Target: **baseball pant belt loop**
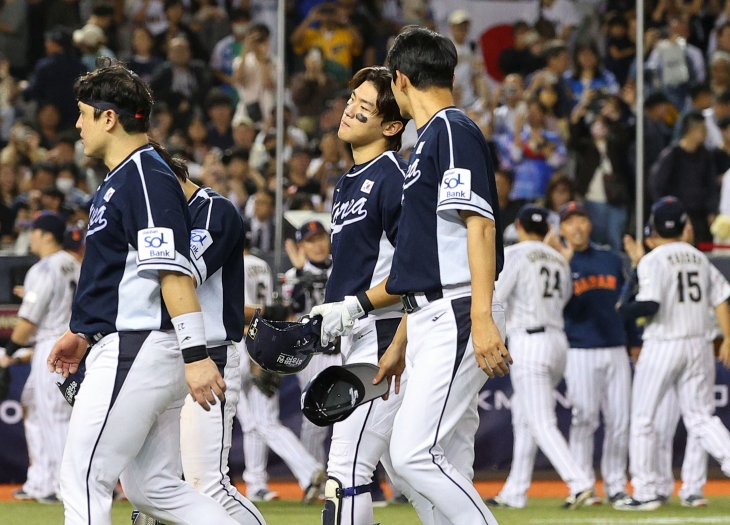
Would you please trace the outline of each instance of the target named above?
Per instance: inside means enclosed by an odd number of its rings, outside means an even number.
[[[546,331],[546,327],[545,326],[541,326],[539,327],[531,328],[525,330],[527,334],[531,335],[540,333],[544,333]]]
[[[415,311],[429,303],[439,299],[443,298],[443,290],[437,290],[437,291],[421,293],[409,293],[401,296],[401,300],[405,313],[410,313]]]

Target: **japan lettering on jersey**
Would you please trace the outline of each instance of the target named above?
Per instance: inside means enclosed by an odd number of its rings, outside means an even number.
[[[356,295],[374,287],[388,277],[395,247],[401,208],[401,197],[407,163],[393,151],[387,151],[365,165],[354,165],[337,183],[333,198],[331,235],[333,265],[326,289],[326,302],[342,301],[346,295]]]
[[[245,304],[250,305],[270,305],[272,302],[272,288],[273,286],[271,269],[265,261],[251,254],[243,256],[244,267],[245,283],[244,290]]]
[[[389,280],[385,289],[392,294],[436,291],[449,287],[469,287],[471,283],[467,249],[467,228],[459,212],[473,212],[496,222],[496,262],[495,275],[498,276],[503,264],[503,246],[498,205],[495,179],[490,153],[482,132],[463,112],[454,108],[446,108],[435,115],[419,132],[418,142],[411,155],[403,187],[401,218],[399,223],[398,238]]]
[[[495,285],[495,294],[504,306],[507,313],[507,332],[543,327],[563,328],[563,309],[571,297],[572,285],[570,267],[567,261],[554,249],[539,241],[525,241],[504,249],[505,263],[499,280]]]
[[[169,314],[162,300],[158,271],[173,271],[192,276],[189,259],[191,221],[185,196],[175,174],[151,146],[144,146],[134,151],[112,171],[108,174],[93,197],[86,241],[86,250],[74,303],[70,328],[74,333],[95,334],[99,332],[135,331],[172,329]]]
[[[18,313],[18,317],[29,321],[37,326],[35,335],[37,342],[58,338],[67,330],[71,316],[72,302],[79,278],[80,264],[74,257],[67,252],[62,250],[45,257],[31,267],[26,275],[24,282],[24,297]]]
[[[240,341],[244,334],[243,252],[244,238],[242,219],[235,207],[230,201],[209,188],[201,187],[193,196],[189,203],[192,222],[192,229],[190,237],[190,259],[197,284],[197,292],[204,318],[206,336],[209,346],[217,346],[227,341]]]
[[[657,247],[641,259],[637,268],[639,283],[639,290],[635,301],[652,301],[660,304],[658,312],[647,321],[643,336],[643,340],[668,340],[686,337],[706,337],[712,328],[712,319],[708,311],[709,306],[713,308],[730,298],[730,285],[720,272],[701,251],[684,242],[673,242]]]

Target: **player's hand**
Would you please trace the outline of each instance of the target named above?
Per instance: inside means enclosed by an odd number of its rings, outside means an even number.
[[[205,358],[207,359],[185,364],[185,375],[190,394],[197,403],[199,403],[204,410],[209,411],[211,406],[216,404],[216,397],[222,401],[225,399],[224,393],[226,389],[226,385],[215,364],[210,358]]]
[[[631,260],[632,267],[636,267],[641,259],[645,254],[645,250],[641,242],[636,241],[634,238],[629,235],[624,235],[623,240],[624,250]]]
[[[405,338],[395,337],[386,351],[378,362],[379,370],[373,380],[373,384],[378,384],[385,378],[388,384],[388,390],[382,398],[387,401],[390,392],[391,382],[395,381],[394,391],[396,395],[400,393],[401,377],[405,369],[405,361],[407,341]]]
[[[719,350],[719,357],[723,363],[726,368],[730,368],[730,339],[725,338],[722,343]]]
[[[337,337],[350,335],[353,327],[356,320],[364,316],[365,312],[358,300],[355,296],[346,296],[342,302],[328,303],[313,307],[309,315],[313,317],[320,314],[323,318],[321,326],[321,345],[325,346]]]
[[[554,229],[550,229],[544,239],[543,242],[560,253],[569,263],[574,255],[574,249],[568,244],[563,243],[559,234]]]
[[[631,358],[635,367],[638,362],[642,348],[641,346],[632,346],[630,352]]]
[[[303,268],[307,261],[306,255],[301,247],[291,239],[286,239],[284,245],[285,250],[290,261],[295,268],[299,269]]]
[[[502,377],[509,372],[508,362],[510,365],[513,361],[503,341],[498,328],[491,316],[483,321],[478,319],[476,321],[472,315],[472,336],[476,360],[478,365],[490,378],[494,378],[495,374]]]
[[[68,375],[76,372],[79,364],[87,351],[88,345],[87,340],[80,335],[67,330],[58,340],[51,351],[47,361],[47,365],[50,372],[61,373],[65,379]]]

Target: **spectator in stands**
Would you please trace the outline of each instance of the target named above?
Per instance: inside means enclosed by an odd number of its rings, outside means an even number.
[[[574,107],[584,99],[596,94],[600,95],[615,94],[619,93],[620,87],[613,73],[602,67],[598,48],[594,40],[589,42],[579,43],[575,46],[573,54],[573,69],[564,74],[572,93],[572,103]]]
[[[17,212],[15,201],[19,194],[17,170],[10,165],[0,165],[0,242],[4,247],[13,242],[15,236],[14,231],[14,225]]]
[[[191,28],[198,36],[199,40],[205,51],[208,55],[212,54],[217,43],[230,34],[232,30],[233,20],[229,20],[226,9],[215,0],[199,0],[199,7],[191,22]],[[242,9],[236,8],[231,11],[231,17]]]
[[[717,149],[711,150],[714,156],[715,164],[718,176],[723,177],[730,168],[730,116],[727,116],[719,121],[718,126],[722,135],[722,143]]]
[[[93,24],[87,24],[84,27],[73,32],[73,42],[81,55],[81,60],[87,70],[91,71],[96,68],[97,59],[100,57],[108,57],[113,59],[117,58],[114,52],[105,45],[106,39],[104,32],[101,28]]]
[[[131,57],[127,62],[127,66],[144,80],[149,82],[155,70],[164,62],[163,59],[152,54],[152,50],[154,45],[154,41],[150,32],[145,26],[138,26],[133,29],[131,42],[133,53]]]
[[[252,148],[257,134],[254,122],[247,116],[240,115],[238,116],[234,116],[232,124],[233,132],[233,139],[236,147],[242,147],[248,150]]]
[[[87,194],[85,181],[82,178],[78,166],[72,162],[68,162],[57,165],[57,174],[55,183],[55,187],[64,195],[64,205],[72,210],[84,207],[88,203],[90,196]]]
[[[687,113],[694,111],[704,111],[712,107],[713,103],[713,93],[708,83],[703,83],[693,86],[690,90],[690,97],[691,103],[690,107],[680,114],[675,123],[672,140],[678,141],[682,136],[682,122]]]
[[[376,39],[376,28],[371,17],[363,3],[356,0],[336,0],[343,18],[348,20],[349,24],[355,29],[362,39],[361,52],[353,55],[352,69],[353,73],[365,67],[377,64],[375,37]]]
[[[575,200],[576,195],[573,180],[566,175],[561,173],[556,173],[549,182],[544,201],[544,205],[549,211],[548,222],[552,230],[559,231],[560,221],[559,211],[561,207],[571,201]]]
[[[40,104],[48,102],[52,103],[59,109],[61,116],[60,129],[73,128],[78,116],[78,107],[73,91],[74,81],[87,70],[80,61],[72,52],[72,34],[67,28],[57,27],[45,34],[45,45],[47,57],[39,61],[35,66],[30,84],[23,93],[25,100],[33,100]]]
[[[512,224],[517,217],[518,212],[525,201],[514,200],[510,199],[514,178],[513,174],[510,170],[499,169],[495,171],[495,178],[499,204],[502,229],[503,233],[508,226]]]
[[[206,52],[194,31],[184,23],[183,18],[185,14],[185,10],[183,0],[164,0],[164,12],[167,22],[167,26],[163,32],[155,36],[154,53],[159,56],[165,56],[169,55],[169,46],[172,40],[181,36],[185,38],[189,44],[190,50],[193,58],[208,63],[208,57]]]
[[[208,93],[205,100],[205,106],[208,117],[210,121],[207,127],[207,144],[212,147],[218,147],[222,152],[234,146],[231,126],[233,111],[233,102],[230,96],[218,88],[213,88]]]
[[[57,107],[52,102],[47,102],[40,105],[37,110],[36,117],[40,138],[40,147],[50,150],[54,143],[59,131],[59,127],[61,116]]]
[[[566,162],[566,148],[559,135],[545,129],[546,114],[547,110],[543,104],[537,99],[533,99],[528,102],[527,114],[518,114],[515,119],[515,127],[513,133],[500,143],[501,158],[505,168],[511,169],[514,173],[514,183],[510,198],[518,200],[533,200],[544,197],[547,185],[555,170],[561,168]]]
[[[717,29],[715,33],[716,40],[715,41],[715,46],[713,49],[712,45],[708,46],[708,53],[712,54],[716,51],[724,51],[730,53],[730,21],[729,23],[725,17],[725,20]]]
[[[210,86],[210,78],[205,64],[191,58],[190,44],[184,37],[175,37],[169,41],[167,60],[153,73],[150,84],[157,100],[162,100],[168,103],[174,119],[174,127],[185,127],[192,116],[194,103],[203,100]]]
[[[48,211],[66,216],[68,215],[68,210],[64,208],[65,195],[54,186],[50,186],[41,190],[41,211]]]
[[[540,5],[540,15],[542,19],[548,21],[554,25],[557,37],[565,42],[569,41],[571,34],[580,25],[582,18],[575,3],[570,0],[541,0]]]
[[[681,195],[684,204],[693,227],[696,242],[705,242],[712,241],[709,226],[716,215],[719,203],[719,190],[716,167],[712,153],[704,146],[707,130],[704,116],[698,112],[690,112],[684,120],[683,137],[679,142],[669,146],[664,150],[651,170],[648,180],[649,197],[654,201],[668,195]]]
[[[189,140],[189,150],[192,158],[195,162],[202,165],[209,153],[211,149],[208,139],[208,127],[205,123],[202,115],[196,113],[191,120],[187,127],[187,137]]]
[[[28,36],[27,3],[23,0],[5,0],[0,7],[0,55],[8,60],[14,74],[24,78],[28,64]]]
[[[577,195],[583,200],[594,227],[591,236],[593,241],[600,244],[609,244],[614,250],[621,250],[628,217],[628,206],[631,195],[629,169],[627,163],[626,150],[627,144],[623,137],[610,134],[610,124],[604,116],[599,113],[589,126],[583,118],[571,123],[569,149],[575,152],[576,158],[575,182]]]
[[[645,177],[662,152],[670,143],[672,131],[667,124],[667,117],[672,107],[668,98],[663,92],[655,92],[648,95],[645,100],[644,107],[644,169]]]
[[[344,142],[338,139],[336,132],[329,132],[322,137],[319,146],[321,154],[318,159],[314,159],[310,165],[310,171],[313,179],[319,182],[326,200],[325,206],[329,209],[328,207],[334,192],[334,187],[341,176],[353,162],[350,150]]]
[[[726,91],[730,88],[730,52],[722,51],[715,51],[710,58],[710,85],[713,94],[718,95]]]
[[[533,49],[539,41],[539,36],[525,21],[518,21],[513,26],[513,35],[514,41],[513,46],[502,51],[499,57],[499,68],[505,75],[509,75],[513,73],[519,74],[523,79],[542,67],[543,62],[539,55],[533,52]]]
[[[168,22],[165,13],[164,4],[162,0],[136,0],[131,6],[132,23],[137,24],[143,24],[154,38],[166,31],[168,27]]]
[[[292,33],[290,39],[294,52],[298,54],[305,54],[311,47],[318,46],[322,51],[324,56],[326,73],[334,78],[339,83],[343,85],[348,81],[352,74],[353,57],[360,54],[362,50],[362,37],[343,12],[339,10],[336,4],[325,2],[311,9],[304,20],[300,23]]]
[[[527,110],[527,106],[523,99],[524,91],[522,78],[519,74],[513,73],[506,76],[503,83],[498,89],[495,95],[495,101],[500,105],[493,110],[492,125],[492,133],[495,139],[498,140],[514,132],[516,114],[519,112],[525,113]]]
[[[10,164],[14,166],[30,166],[34,163],[41,162],[46,158],[47,152],[44,148],[40,147],[40,135],[25,124],[20,122],[16,122],[11,129],[10,139],[6,147],[0,151],[0,164]]]
[[[305,56],[304,61],[305,70],[293,76],[291,82],[291,98],[297,109],[299,117],[297,121],[297,127],[311,134],[316,128],[318,116],[322,113],[326,100],[332,97],[337,89],[337,85],[334,79],[326,75],[324,71],[324,62],[321,49],[317,47],[311,47]]]
[[[536,72],[527,79],[527,87],[526,98],[533,98],[539,95],[542,90],[551,89],[557,97],[554,114],[559,118],[568,118],[573,105],[570,86],[564,76],[568,68],[568,50],[561,41],[553,41],[546,44],[543,55],[546,65],[543,69]]]
[[[222,88],[231,94],[235,93],[233,78],[233,65],[235,58],[244,55],[249,50],[244,50],[244,45],[248,31],[251,19],[249,11],[244,9],[236,9],[231,12],[230,18],[231,28],[231,33],[220,40],[215,46],[212,53],[210,61],[210,68],[216,80],[222,84]]]
[[[265,252],[270,252],[274,250],[275,232],[274,216],[275,208],[275,196],[273,192],[267,189],[258,191],[254,197],[253,216],[251,219],[251,246]]]
[[[275,105],[276,75],[276,61],[270,56],[270,29],[261,23],[249,27],[243,47],[245,54],[234,59],[233,64],[233,84],[238,94],[239,101],[235,114],[247,116],[255,122],[260,122],[265,119]]]
[[[471,25],[471,17],[465,10],[459,9],[452,12],[448,18],[451,33],[450,37],[456,48],[458,58],[458,62],[454,72],[454,93],[456,105],[463,109],[469,108],[487,93],[487,89],[485,81],[485,71],[480,49],[478,49],[476,43],[467,39]]]
[[[301,194],[307,195],[317,208],[322,202],[322,189],[321,185],[317,180],[309,178],[308,172],[312,157],[311,151],[305,147],[297,147],[293,149],[291,159],[288,165],[287,186],[286,191],[288,195]]]
[[[78,6],[79,0],[50,0],[44,3],[44,28],[46,32],[59,26],[63,26],[69,28],[74,28],[79,27],[82,23]]]
[[[78,136],[75,130],[68,130],[64,132],[59,133],[54,141],[53,146],[47,153],[46,157],[46,161],[58,164],[69,163],[74,162],[75,158],[75,147],[78,137]]]
[[[622,14],[614,13],[608,18],[607,25],[607,32],[605,65],[608,70],[614,74],[619,85],[623,85],[626,81],[630,67],[635,58],[636,51],[635,44],[628,35],[629,24]]]
[[[718,125],[719,121],[730,115],[730,89],[716,97],[713,106],[701,112],[705,118],[707,135],[705,145],[709,149],[713,149],[719,147],[722,143],[722,135]]]
[[[232,184],[232,189],[236,194],[236,200],[240,208],[244,206],[249,196],[256,194],[259,189],[263,189],[266,185],[266,181],[260,173],[250,166],[249,159],[250,153],[248,149],[241,147],[234,147],[223,159],[227,174]]]

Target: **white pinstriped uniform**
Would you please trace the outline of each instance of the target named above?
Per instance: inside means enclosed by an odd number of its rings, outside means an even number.
[[[35,499],[57,494],[59,490],[60,461],[65,447],[71,408],[59,392],[56,383],[61,376],[47,373],[46,361],[56,341],[65,331],[70,320],[73,296],[79,277],[80,263],[66,251],[59,251],[44,258],[29,269],[24,281],[25,294],[17,316],[36,325],[36,343],[29,375],[20,398],[25,410],[24,426],[30,460],[30,464],[23,490]]]
[[[525,507],[538,445],[570,488],[571,495],[593,487],[589,476],[572,455],[564,437],[558,428],[553,393],[564,372],[568,349],[568,342],[563,330],[563,308],[572,295],[571,271],[568,263],[558,252],[539,241],[524,241],[505,249],[505,265],[495,288],[496,296],[503,304],[507,313],[507,330],[509,349],[514,361],[510,373],[514,394],[512,400],[514,439],[513,461],[509,476],[499,495],[502,501],[513,507]]]
[[[244,445],[245,467],[243,478],[247,485],[247,494],[252,495],[262,489],[267,489],[267,446],[283,460],[292,472],[303,489],[307,488],[315,472],[324,467],[306,449],[294,433],[279,420],[279,395],[267,397],[251,383],[250,360],[243,344],[239,344],[242,358],[240,364],[242,387],[236,414],[244,433]],[[271,304],[272,282],[271,270],[266,262],[252,255],[244,255],[245,288],[245,304]]]
[[[708,338],[713,325],[707,308],[717,306],[730,297],[730,285],[704,254],[684,242],[675,242],[658,247],[644,257],[638,265],[639,289],[636,301],[656,301],[660,306],[658,311],[649,321],[644,330],[642,351],[635,373],[632,395],[630,446],[630,470],[635,499],[647,502],[656,498],[660,489],[656,450],[657,442],[655,423],[657,408],[669,389],[676,388],[681,413],[689,433],[699,438],[703,448],[717,459],[726,475],[730,475],[730,432],[714,414],[714,394],[715,360],[712,345]]]

